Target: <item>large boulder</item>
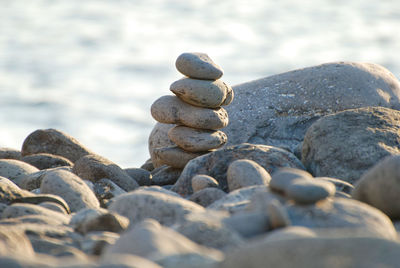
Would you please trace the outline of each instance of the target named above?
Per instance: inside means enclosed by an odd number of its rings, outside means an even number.
[[[391,155],[395,155],[400,153],[400,111],[381,107],[363,107],[365,108],[352,109],[325,116],[317,121],[308,129],[304,139],[302,150],[302,161],[305,167],[316,177],[321,177],[325,176],[341,179],[351,183],[356,182],[361,176],[365,172],[385,157]]]
[[[246,142],[258,144],[264,144],[287,148],[293,152],[302,141],[308,127],[319,118],[324,115],[348,109],[370,106],[381,106],[396,109],[400,109],[400,84],[393,74],[380,65],[367,63],[341,62],[334,62],[316,66],[300,69],[256,80],[233,86],[235,97],[232,103],[226,107],[229,117],[229,125],[222,130],[228,135],[227,146]],[[168,146],[167,132],[173,126],[168,124],[156,124],[150,136],[149,150],[152,155],[153,148]]]
[[[194,175],[201,174],[209,175],[217,180],[222,190],[228,191],[227,178],[227,171],[230,164],[234,161],[240,159],[248,159],[254,161],[264,168],[267,172],[271,174],[279,168],[284,167],[289,167],[303,169],[304,168],[300,161],[291,153],[285,150],[276,147],[264,145],[243,144],[223,148],[196,158],[190,161],[185,167],[178,180],[173,187],[172,190],[182,195],[188,195],[193,193],[191,182]]]

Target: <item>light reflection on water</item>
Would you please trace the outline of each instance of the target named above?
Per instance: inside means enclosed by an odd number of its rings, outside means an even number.
[[[216,1],[206,0],[187,1],[169,0],[149,0],[145,1],[125,0],[112,1],[102,0],[38,0],[34,1],[14,0],[0,0],[0,146],[19,148],[27,135],[38,128],[57,128],[75,137],[94,151],[109,158],[124,167],[138,167],[148,158],[147,138],[154,123],[149,111],[151,103],[161,95],[168,94],[169,85],[180,77],[174,66],[174,61],[179,54],[186,51],[205,51],[226,71],[222,79],[232,85],[297,68],[338,60],[368,61],[381,64],[400,77],[400,38],[397,32],[400,27],[400,6],[394,1],[334,1],[330,0],[314,1],[299,1],[289,0],[275,1],[255,0],[251,1],[235,0]]]

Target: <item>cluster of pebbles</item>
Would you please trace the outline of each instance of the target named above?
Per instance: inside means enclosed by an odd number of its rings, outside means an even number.
[[[223,70],[216,64],[211,59],[207,54],[201,53],[183,53],[176,59],[176,67],[185,77],[171,84],[170,89],[176,96],[169,95],[163,96],[154,102],[151,108],[151,113],[154,119],[161,123],[176,124],[168,133],[169,138],[176,146],[157,148],[153,151],[156,165],[167,165],[174,168],[182,168],[192,159],[222,146],[227,142],[227,135],[218,129],[228,126],[228,115],[225,109],[221,107],[229,104],[232,102],[234,95],[232,88],[220,79],[223,74]]]

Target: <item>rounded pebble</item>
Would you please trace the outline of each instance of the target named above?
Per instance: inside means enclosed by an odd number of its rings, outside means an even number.
[[[293,180],[286,190],[286,194],[288,198],[294,200],[295,203],[300,204],[313,204],[319,201],[335,195],[336,189],[334,184],[326,181],[310,180],[301,179]]]
[[[229,166],[227,172],[227,180],[229,191],[232,191],[244,187],[256,185],[268,185],[271,179],[269,173],[261,166],[256,162],[252,160],[246,159],[240,159],[232,162]]]
[[[187,76],[193,78],[200,79],[215,80],[219,78],[223,75],[223,71],[221,67],[214,63],[208,55],[204,53],[193,52],[191,53],[184,53],[179,56],[178,57],[175,64],[178,71]]]
[[[280,168],[280,169],[273,173],[271,179],[269,186],[271,189],[277,192],[281,193],[285,193],[286,190],[293,180],[298,179],[306,179],[304,180],[312,179],[312,175],[306,171],[300,169],[292,168]]]
[[[218,187],[219,184],[218,183],[214,178],[208,175],[200,174],[196,175],[192,178],[192,186],[193,192],[196,192],[201,190],[205,188],[214,187]]]

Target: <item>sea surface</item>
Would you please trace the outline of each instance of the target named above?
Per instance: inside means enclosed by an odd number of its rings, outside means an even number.
[[[138,167],[148,159],[147,139],[155,122],[150,115],[150,107],[153,101],[162,95],[169,94],[169,84],[182,77],[174,68],[175,60],[182,52],[196,51],[208,53],[225,71],[223,80],[232,85],[299,68],[340,60],[380,63],[400,78],[400,3],[394,0],[318,0],[278,0],[101,0],[0,0],[0,146],[20,149],[25,137],[35,130],[43,128],[56,128],[75,137],[93,151],[110,159],[123,167]]]

